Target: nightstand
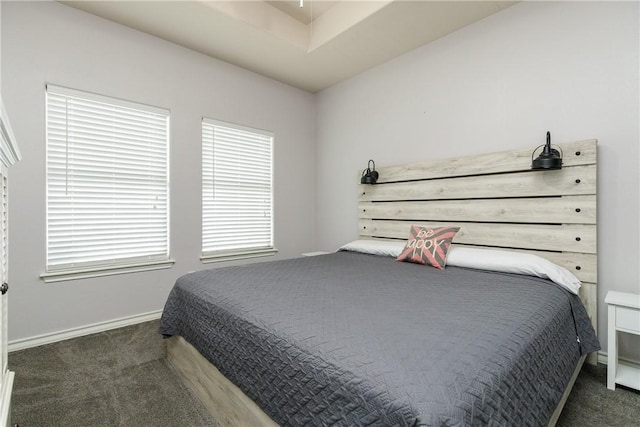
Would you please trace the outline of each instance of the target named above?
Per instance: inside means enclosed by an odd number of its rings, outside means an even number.
[[[623,332],[638,335],[640,335],[640,295],[613,291],[607,293],[605,301],[608,305],[608,347],[607,388],[614,390],[617,383],[640,391],[640,368],[619,361],[617,351],[617,336],[618,332]]]
[[[302,253],[301,255],[306,257],[322,255],[327,254],[331,253],[330,252],[320,251],[313,251],[315,252],[310,252]]]

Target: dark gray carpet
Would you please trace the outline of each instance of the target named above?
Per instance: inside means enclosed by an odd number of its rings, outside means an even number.
[[[585,363],[578,377],[557,424],[559,427],[601,426],[640,427],[640,391],[618,386],[614,392],[606,388],[606,365],[593,366]]]
[[[15,371],[15,380],[12,401],[12,423],[18,423],[20,427],[43,426],[216,426],[215,422],[205,409],[182,384],[164,357],[164,343],[157,331],[160,321],[154,321],[11,353],[8,362],[11,370]]]
[[[41,426],[216,426],[216,422],[182,384],[164,358],[164,343],[157,333],[158,321],[154,321],[12,353],[8,356],[10,369],[16,372],[13,397],[12,422],[24,427]],[[606,389],[606,366],[593,367],[585,365],[576,383],[558,423],[561,427],[584,426],[640,426],[640,392],[622,388],[612,391]]]

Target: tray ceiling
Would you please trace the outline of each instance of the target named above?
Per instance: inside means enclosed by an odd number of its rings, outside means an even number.
[[[366,1],[340,1],[304,0],[302,9],[299,1],[237,1],[60,1],[67,5],[144,32],[313,93],[333,85],[508,7],[517,2],[497,1]]]

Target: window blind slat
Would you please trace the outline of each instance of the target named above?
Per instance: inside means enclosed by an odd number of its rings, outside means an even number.
[[[202,128],[202,246],[203,255],[228,252],[236,253],[240,250],[269,249],[273,248],[272,166],[273,146],[273,137],[271,133],[207,119],[203,119]]]
[[[158,108],[48,85],[47,90],[47,271],[61,271],[107,265],[129,264],[136,260],[169,258],[168,159],[169,111]]]

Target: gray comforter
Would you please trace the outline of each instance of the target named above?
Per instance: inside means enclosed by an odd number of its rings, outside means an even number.
[[[160,331],[164,336],[182,335],[280,425],[422,425],[439,426],[470,425],[546,425],[581,355],[600,348],[580,300],[546,279],[452,267],[440,270],[415,264],[397,262],[392,258],[346,252],[320,256],[201,271],[180,277],[171,292],[162,315]]]

